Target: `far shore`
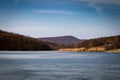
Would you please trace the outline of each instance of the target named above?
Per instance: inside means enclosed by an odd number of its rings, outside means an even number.
[[[106,50],[102,48],[97,49],[99,48],[92,48],[88,49],[82,48],[62,48],[64,49],[52,50],[42,50],[43,51],[55,51],[68,52],[102,52],[115,53],[120,53],[120,49],[118,49]],[[1,50],[0,52],[10,52],[8,51],[14,52],[15,51],[16,52],[18,50],[12,50],[14,51],[10,50],[2,50],[4,51]],[[24,52],[29,52],[27,51],[31,52],[33,50],[29,50]],[[19,50],[23,52],[25,51]],[[38,49],[37,51],[39,51]],[[41,51],[41,50],[40,50],[40,51]]]
[[[83,47],[81,48],[69,48],[59,49],[58,51],[72,52],[103,52],[116,53],[120,53],[120,49],[117,49],[107,50],[103,47],[94,47],[87,49]]]

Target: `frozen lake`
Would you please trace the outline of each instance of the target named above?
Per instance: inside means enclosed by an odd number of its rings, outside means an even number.
[[[120,80],[120,54],[104,53],[94,52],[88,53],[90,52],[83,52],[85,53],[79,52],[67,52],[49,51],[13,51],[15,52],[9,51],[1,51],[0,54],[0,80]]]

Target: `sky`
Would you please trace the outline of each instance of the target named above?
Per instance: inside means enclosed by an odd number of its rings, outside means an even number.
[[[120,35],[120,0],[0,0],[0,29],[3,30],[11,32],[17,33],[36,38],[43,37],[47,37],[62,36],[71,35],[77,37],[81,39],[85,39],[96,38],[100,37],[109,36]]]

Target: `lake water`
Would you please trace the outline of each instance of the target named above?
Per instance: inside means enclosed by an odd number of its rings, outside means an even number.
[[[12,52],[8,51],[2,51],[4,52],[0,52],[0,80],[120,80],[120,54],[104,53],[97,53],[93,52],[89,53],[85,52],[84,53],[78,52],[66,52],[48,51],[19,51],[21,52],[17,51]]]

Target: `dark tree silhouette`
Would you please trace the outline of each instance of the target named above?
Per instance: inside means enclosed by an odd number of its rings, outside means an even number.
[[[113,49],[120,49],[120,35],[115,36],[105,37],[93,39],[83,41],[83,42],[71,45],[71,46],[79,48],[80,47],[90,48],[93,47],[104,47],[108,50]]]
[[[49,45],[42,41],[38,40],[37,39],[22,35],[17,34],[4,31],[0,30],[0,50],[50,50],[51,48],[50,49]]]

